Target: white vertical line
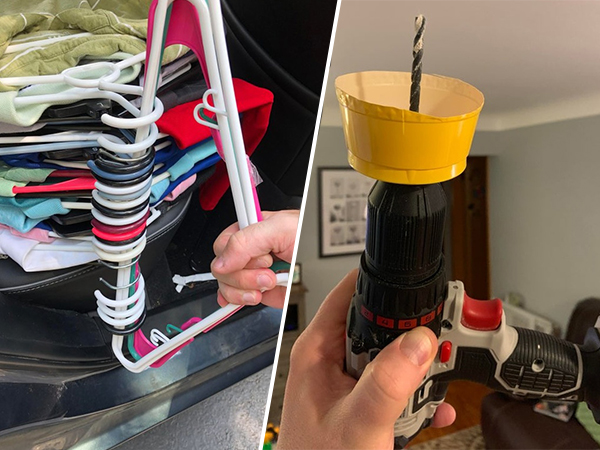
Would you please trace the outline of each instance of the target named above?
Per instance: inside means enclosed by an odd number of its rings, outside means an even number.
[[[292,283],[293,279],[292,275],[295,265],[306,204],[315,151],[322,114],[332,54],[334,46],[340,8],[342,0],[338,0],[336,6],[328,54],[325,69],[315,127],[307,171],[300,212],[299,222],[294,247],[289,278],[282,313],[282,318],[280,326],[276,351],[271,378],[260,440],[258,450],[262,450],[263,446],[263,441],[266,430],[271,403],[276,372],[279,360],[280,350]]]

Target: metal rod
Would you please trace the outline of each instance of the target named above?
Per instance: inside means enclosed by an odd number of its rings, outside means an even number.
[[[419,112],[420,94],[420,87],[422,71],[423,41],[423,36],[427,19],[422,15],[418,15],[415,19],[415,30],[416,32],[413,44],[413,60],[411,78],[410,107],[411,111]]]

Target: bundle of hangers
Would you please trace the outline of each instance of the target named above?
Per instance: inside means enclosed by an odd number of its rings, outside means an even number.
[[[93,60],[81,58],[76,66],[67,68],[56,74],[39,75],[39,66],[31,64],[36,75],[27,75],[25,61],[31,53],[58,46],[73,47],[74,40],[88,38],[89,33],[73,33],[11,44],[2,57],[11,59],[0,67],[0,84],[10,102],[9,113],[0,113],[0,249],[29,271],[57,269],[98,260],[107,267],[117,271],[117,286],[104,283],[116,292],[113,300],[96,290],[99,316],[113,334],[112,350],[124,366],[134,372],[161,365],[199,333],[207,331],[238,310],[240,306],[230,305],[201,320],[193,317],[179,328],[175,336],[169,337],[158,330],[152,330],[148,340],[141,329],[145,315],[144,279],[137,264],[146,244],[146,227],[160,214],[158,206],[175,198],[193,185],[198,173],[206,173],[221,157],[225,160],[238,220],[242,228],[261,219],[252,167],[246,155],[229,65],[219,0],[153,0],[148,19],[146,51],[131,56],[120,53],[100,54],[95,54]],[[177,111],[177,104],[192,101],[198,104],[193,108],[193,119],[207,127],[187,148],[179,148],[176,142],[191,141],[174,135],[178,128],[168,127],[178,117],[162,118],[172,136],[160,132],[157,122],[165,110]],[[75,9],[64,15],[78,25],[92,14],[93,6],[79,15]],[[165,46],[182,43],[193,51],[186,53],[179,47],[164,55],[169,63],[160,68]],[[129,23],[112,13],[123,29],[138,32],[139,22]],[[12,64],[19,76],[5,76]],[[281,283],[287,283],[286,276],[280,276]],[[146,73],[140,74],[142,62]],[[124,35],[127,41],[135,36]]]
[[[14,100],[15,110],[23,106],[70,102],[48,107],[32,127],[36,131],[23,131],[23,127],[11,126],[12,133],[0,135],[0,251],[13,259],[27,271],[36,271],[61,269],[97,260],[98,256],[91,246],[92,235],[106,242],[133,239],[160,214],[160,203],[173,201],[195,183],[198,173],[206,173],[220,159],[211,137],[181,150],[170,136],[153,130],[154,149],[139,158],[128,158],[125,162],[108,149],[135,142],[135,131],[114,128],[102,122],[102,115],[124,117],[136,108],[132,94],[121,96],[112,91],[74,87],[55,94],[34,94],[48,85],[35,84],[35,77],[14,77],[3,82],[14,86],[27,85]],[[185,88],[189,95],[173,99],[172,103],[188,100],[189,96],[201,98],[202,90],[190,90],[189,75],[195,76],[194,84],[201,88],[202,76],[196,57],[192,54],[180,58],[162,68],[159,98],[163,92],[173,94]],[[89,63],[85,60],[78,66],[63,73],[76,85],[81,75],[109,70],[110,65],[102,63]],[[110,211],[105,199],[117,187],[131,186],[132,200],[120,202],[121,211]],[[126,80],[139,70],[145,53],[115,62]],[[115,88],[142,91],[138,84],[143,77],[137,76],[131,84],[124,84]],[[138,215],[135,223],[125,224],[119,218],[133,213]],[[134,198],[140,183],[149,183],[151,189],[144,189],[144,195]],[[98,182],[102,183],[103,190],[94,190]]]
[[[63,71],[61,75],[35,76],[40,68],[23,62],[38,48],[39,56],[59,52],[56,47],[72,48],[77,41],[82,47],[90,37],[77,33],[59,37],[33,40],[21,36],[13,40],[3,55],[2,85],[6,91],[0,93],[0,104],[6,105],[0,121],[0,252],[20,264],[26,272],[62,269],[97,260],[98,255],[91,246],[92,235],[108,246],[119,236],[121,241],[134,238],[160,214],[159,204],[173,201],[195,184],[197,173],[206,174],[219,159],[213,139],[198,135],[191,146],[180,149],[170,136],[158,132],[154,150],[137,161],[119,161],[105,144],[109,142],[117,146],[135,141],[135,130],[114,128],[101,120],[102,116],[128,117],[140,104],[141,85],[144,78],[141,70],[146,54],[111,53],[112,46],[101,45],[92,59],[82,58],[77,66]],[[179,46],[166,54],[167,63],[161,70],[157,95],[167,112],[183,103],[200,100],[207,87],[196,55]],[[152,184],[142,197],[120,203],[121,211],[109,211],[104,198],[114,186],[133,186],[132,197],[137,185],[144,182]],[[90,16],[90,9],[71,10],[72,20]],[[126,224],[119,219],[131,212],[139,217],[134,223]],[[144,41],[127,35],[109,37],[118,41]],[[19,76],[5,77],[17,64]],[[104,192],[94,191],[97,179],[105,188]],[[23,21],[32,20],[21,13]],[[64,65],[71,55],[67,52]],[[114,92],[108,83],[114,83]]]

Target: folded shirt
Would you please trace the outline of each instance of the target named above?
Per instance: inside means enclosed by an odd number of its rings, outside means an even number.
[[[153,205],[161,201],[169,194],[180,184],[188,178],[195,174],[206,170],[212,167],[220,161],[220,157],[215,153],[207,158],[200,161],[196,164],[187,172],[183,174],[175,180],[171,181],[168,179],[163,180],[153,186],[152,187],[152,191],[150,199],[150,204]],[[212,171],[210,175],[212,175]]]
[[[67,68],[76,66],[83,58],[91,59],[110,55],[120,51],[135,55],[146,50],[147,25],[149,1],[125,2],[121,0],[106,0],[92,2],[76,0],[47,1],[40,4],[39,0],[21,0],[12,2],[3,1],[0,16],[0,77],[13,77],[37,75],[56,74]],[[188,49],[180,44],[166,49],[163,55],[163,63],[167,63],[187,53]],[[14,44],[32,43],[37,44],[6,54],[7,45]],[[0,91],[10,91],[16,88],[0,84]]]
[[[33,169],[14,167],[8,165],[0,162],[0,178],[10,181],[26,183],[31,182],[42,182],[46,180],[49,175],[54,170],[50,169]]]
[[[43,128],[46,124],[42,122],[36,123],[32,125],[27,127],[23,127],[18,125],[14,125],[0,122],[0,135],[11,134],[24,133],[33,132]]]
[[[0,229],[5,229],[9,231],[13,235],[28,239],[34,240],[38,242],[47,243],[51,243],[56,239],[49,236],[49,231],[45,229],[34,227],[30,232],[22,233],[14,229],[0,223]]]
[[[211,139],[183,151],[185,152],[179,160],[168,169],[170,175],[169,178],[172,182],[177,179],[189,171],[199,162],[217,153],[217,149],[214,141]]]
[[[193,175],[189,177],[184,180],[179,184],[167,195],[163,199],[167,202],[171,202],[175,200],[190,187],[194,184],[197,178],[197,174],[193,174]]]
[[[0,223],[8,226],[20,232],[25,233],[31,230],[40,222],[49,218],[54,215],[60,215],[67,214],[70,210],[63,207],[60,199],[56,198],[44,199],[46,198],[16,198],[0,197]]]
[[[56,239],[53,243],[43,245],[52,247],[53,248],[41,250],[38,246],[41,244],[36,240],[29,239],[14,235],[8,229],[0,229],[0,253],[8,256],[17,263],[27,272],[35,272],[51,270],[56,270],[76,266],[98,260],[98,255],[93,251],[89,241],[74,240],[68,239]],[[60,249],[65,246],[75,246],[79,247],[84,251],[62,250]]]

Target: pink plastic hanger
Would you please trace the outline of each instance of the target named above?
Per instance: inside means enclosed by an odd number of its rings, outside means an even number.
[[[194,6],[186,0],[176,0],[172,3],[169,22],[176,25],[167,28],[166,37],[163,46],[164,49],[171,45],[181,44],[186,46],[196,55],[201,67],[204,79],[207,84],[207,88],[211,89],[204,53],[204,49],[201,32],[199,26],[198,12]],[[150,6],[148,24],[146,59],[150,57],[155,11],[158,3],[154,0]],[[223,158],[222,147],[219,130],[211,129],[211,134],[214,140],[221,158]]]
[[[46,193],[68,191],[90,191],[94,189],[96,180],[94,178],[84,177],[76,178],[66,181],[48,185],[28,186],[17,186],[13,187],[13,194]]]
[[[139,235],[144,231],[146,227],[146,223],[144,222],[136,228],[123,232],[118,234],[105,232],[100,230],[96,228],[92,228],[92,233],[99,238],[112,242],[119,242],[128,240],[133,238]]]
[[[57,169],[49,174],[47,178],[93,178],[93,175],[90,170],[76,169],[59,170]]]
[[[211,88],[204,53],[204,48],[199,23],[198,13],[195,7],[191,3],[186,0],[176,0],[171,4],[170,23],[178,25],[174,27],[168,27],[163,48],[166,48],[171,45],[180,44],[184,45],[193,51],[200,63],[203,75],[209,89]],[[147,61],[150,54],[155,11],[157,6],[157,2],[153,1],[150,7],[148,23],[148,30],[146,55]],[[210,131],[217,148],[219,154],[223,160],[224,158],[220,134],[219,131],[211,128]],[[252,189],[258,220],[262,221],[262,214],[254,180],[252,176]],[[250,161],[248,158],[248,168],[250,171]],[[207,111],[210,116],[214,116],[213,114]]]
[[[134,348],[140,357],[143,357],[158,347],[148,340],[141,329],[136,331],[134,335]],[[158,360],[149,366],[155,368],[161,367],[165,363],[176,353],[181,349],[195,340],[192,338],[181,345]],[[181,326],[181,330],[185,330],[191,326],[201,321],[201,318],[193,317],[186,322]]]
[[[127,233],[138,228],[142,225],[145,225],[147,220],[150,216],[150,211],[148,211],[142,218],[135,222],[131,224],[120,226],[112,226],[104,224],[100,222],[96,219],[92,219],[91,224],[94,229],[98,230],[103,233],[109,234],[116,235]]]

